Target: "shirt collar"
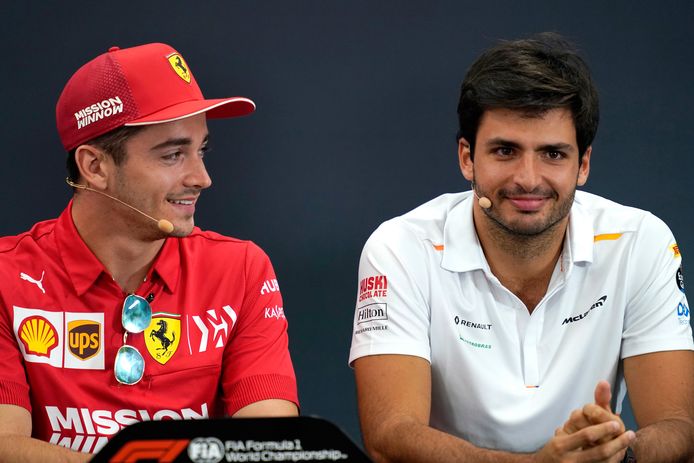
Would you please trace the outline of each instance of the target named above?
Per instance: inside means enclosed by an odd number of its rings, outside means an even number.
[[[56,237],[61,257],[66,271],[78,296],[82,296],[97,280],[103,273],[110,277],[110,273],[88,247],[79,234],[72,219],[72,210],[73,202],[71,201],[58,218],[56,224]],[[169,292],[175,291],[179,279],[180,269],[180,238],[167,238],[164,245],[155,260],[147,276],[150,281],[157,276],[162,280]]]
[[[462,200],[454,204],[449,208],[444,227],[444,246],[441,266],[446,270],[458,272],[464,272],[479,269],[487,269],[488,265],[475,230],[472,211],[474,197],[471,192],[465,192]],[[567,233],[567,242],[564,248],[569,251],[570,256],[562,256],[572,262],[593,262],[593,237],[594,233],[592,219],[577,197],[570,212]]]
[[[444,228],[444,245],[442,261],[441,265],[444,269],[457,272],[464,272],[479,269],[487,268],[488,266],[475,230],[472,211],[474,197],[471,192],[465,192],[462,200],[452,205],[447,212]]]
[[[567,239],[573,263],[580,262],[593,262],[594,238],[594,229],[592,217],[582,204],[580,199],[580,195],[577,193],[570,213],[568,228]]]

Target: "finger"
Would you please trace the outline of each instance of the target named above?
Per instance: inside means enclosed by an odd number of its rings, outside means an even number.
[[[603,444],[585,449],[578,458],[578,461],[587,462],[600,462],[618,458],[621,454],[623,458],[623,452],[635,439],[635,433],[631,430],[623,433],[611,440]]]
[[[623,433],[625,430],[624,424],[621,418],[617,415],[595,404],[588,404],[582,409],[582,413],[591,424],[597,424],[609,421],[615,421],[620,425],[619,434]]]
[[[560,453],[564,453],[596,445],[602,439],[606,437],[611,437],[619,430],[619,424],[613,421],[589,426],[574,433],[566,436],[557,438],[555,447]]]
[[[599,424],[599,422],[593,423],[589,421],[587,417],[581,409],[572,411],[568,420],[564,423],[563,428],[567,434],[571,434],[589,426],[593,424]],[[604,410],[598,407],[600,410]],[[609,421],[608,419],[603,421]]]
[[[611,397],[612,397],[610,385],[607,381],[601,379],[596,386],[594,393],[595,403],[603,408],[611,411],[610,406]]]

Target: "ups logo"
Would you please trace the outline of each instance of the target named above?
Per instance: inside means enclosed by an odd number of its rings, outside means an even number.
[[[82,360],[86,360],[93,357],[99,353],[101,347],[100,330],[100,323],[89,320],[75,320],[68,323],[68,343],[69,351],[75,356]]]

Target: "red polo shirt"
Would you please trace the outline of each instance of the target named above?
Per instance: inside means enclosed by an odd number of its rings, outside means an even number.
[[[113,364],[117,350],[123,345],[122,305],[126,295],[79,236],[71,218],[71,203],[58,219],[37,223],[30,231],[17,236],[0,238],[0,403],[19,405],[32,412],[33,437],[85,452],[95,452],[122,427],[141,420],[192,418],[228,415],[253,402],[274,398],[298,403],[295,377],[288,349],[287,324],[276,276],[267,256],[256,244],[197,229],[186,238],[168,238],[137,294],[151,299],[153,322],[143,333],[128,335],[127,343],[137,348],[146,360],[143,379],[134,386],[121,385],[114,379]]]

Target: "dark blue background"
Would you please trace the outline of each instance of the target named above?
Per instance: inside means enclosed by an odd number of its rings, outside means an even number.
[[[458,88],[468,66],[480,52],[500,38],[511,39],[546,30],[558,31],[578,43],[592,68],[602,99],[602,119],[593,151],[591,175],[586,190],[654,212],[671,226],[685,257],[685,279],[688,251],[694,248],[693,221],[691,207],[692,142],[694,7],[691,2],[587,1],[577,2],[361,1],[258,1],[138,2],[2,2],[0,98],[3,111],[4,168],[0,169],[0,207],[4,212],[0,234],[14,234],[29,228],[36,221],[58,215],[71,195],[64,182],[64,157],[54,125],[54,104],[67,79],[80,65],[113,45],[124,47],[154,41],[169,42],[183,54],[208,97],[240,95],[253,98],[259,107],[255,115],[233,121],[211,121],[213,150],[208,159],[214,187],[203,195],[195,222],[204,228],[255,241],[269,253],[276,268],[290,322],[291,348],[298,376],[303,413],[325,416],[359,439],[353,378],[347,363],[355,294],[358,256],[365,239],[379,223],[440,194],[469,188],[458,171],[455,140]]]

